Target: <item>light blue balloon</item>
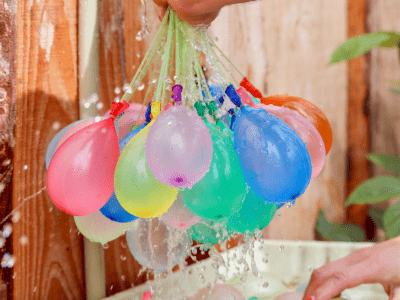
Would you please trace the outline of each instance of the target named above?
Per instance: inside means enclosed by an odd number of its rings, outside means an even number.
[[[258,109],[243,107],[238,111],[236,119],[233,125],[235,149],[241,162],[242,170],[245,176],[247,183],[257,196],[264,199],[264,201],[274,203],[283,203],[295,200],[304,193],[311,179],[312,164],[310,155],[305,144],[294,130],[282,120],[269,113],[263,109]]]
[[[76,121],[65,127],[55,135],[55,136],[50,143],[47,149],[46,154],[46,159],[45,157],[46,163],[46,169],[47,169],[49,165],[51,160],[55,153],[59,142],[63,136],[68,130],[82,122],[92,119],[93,118],[89,118],[85,119]]]
[[[124,148],[136,134],[137,134],[148,124],[144,124],[140,126],[132,131],[131,131],[126,135],[119,141],[119,142],[120,151],[121,153]]]

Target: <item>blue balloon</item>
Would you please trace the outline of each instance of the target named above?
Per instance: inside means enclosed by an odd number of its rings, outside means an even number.
[[[121,223],[125,223],[133,221],[139,218],[129,213],[124,209],[122,207],[119,203],[116,197],[115,192],[113,192],[109,200],[108,201],[100,210],[101,213],[108,218],[113,221]]]
[[[117,199],[114,191],[107,203],[99,211],[105,216],[111,220],[122,223],[130,222],[139,218],[127,212],[120,204]],[[143,124],[143,125],[130,132],[124,137],[119,141],[119,145],[121,153],[124,148],[136,134],[138,134],[140,130],[144,128],[148,124]]]
[[[242,107],[238,112],[233,127],[235,148],[241,163],[242,170],[245,176],[247,183],[257,196],[263,199],[267,202],[276,203],[284,203],[295,200],[304,193],[311,179],[312,164],[310,155],[305,144],[294,130],[282,120],[269,113],[263,109],[257,109],[246,107]]]
[[[82,122],[86,121],[93,118],[86,118],[88,119],[84,119],[76,121],[65,127],[60,131],[56,134],[50,143],[47,149],[46,154],[45,160],[46,162],[46,169],[47,169],[50,163],[50,162],[56,151],[58,143],[67,131],[76,125],[77,125]]]

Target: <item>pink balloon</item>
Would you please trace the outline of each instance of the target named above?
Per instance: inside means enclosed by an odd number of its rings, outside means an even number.
[[[245,89],[246,88],[241,87],[240,88],[236,90],[236,91],[241,98],[242,101],[244,105],[249,105],[254,108],[258,107],[257,106],[257,104],[255,104],[250,96]]]
[[[168,211],[161,216],[161,220],[170,226],[174,228],[179,230],[184,231],[188,230],[191,226],[199,222],[201,218],[195,215],[190,211],[188,207],[185,206],[184,201],[180,192],[179,191],[177,198]]]
[[[159,115],[150,129],[148,135],[146,142],[146,156],[148,165],[156,179],[169,186],[182,188],[191,187],[196,183],[203,178],[210,168],[213,150],[211,135],[204,122],[196,113],[184,106],[178,105],[164,112]]]
[[[174,104],[169,103],[164,107],[164,111],[169,109],[174,106],[172,105]]]
[[[204,288],[198,291],[190,300],[201,300],[205,299],[212,300],[244,300],[245,298],[242,293],[235,288],[231,286],[224,284],[216,284],[212,290],[210,295],[210,289],[206,288]]]
[[[47,187],[48,193],[52,201],[58,208],[67,213],[76,216],[81,216],[88,215],[97,211],[107,202],[113,191],[114,173],[119,155],[119,146],[113,118],[109,118],[92,124],[77,132],[63,143],[56,151],[50,163],[47,173]]]
[[[281,119],[297,132],[297,133],[306,144],[311,157],[312,163],[312,171],[311,180],[313,180],[321,171],[324,165],[326,153],[325,150],[325,145],[321,136],[316,128],[312,124],[312,123],[305,118],[298,112],[284,107],[280,107],[272,105],[260,104],[256,106],[263,108],[272,114],[280,118]]]
[[[123,114],[118,120],[119,135],[119,139],[122,139],[125,135],[129,133],[131,127],[136,124],[140,111],[142,108],[142,104],[135,103],[131,103],[128,109],[125,110]],[[143,124],[145,120],[145,114],[147,110],[147,106],[146,104],[143,108],[140,120],[141,120],[139,126]],[[109,111],[107,112],[106,112],[105,116],[110,116],[110,111]]]
[[[100,119],[94,118],[89,119],[78,124],[74,126],[65,133],[60,140],[57,145],[57,149],[71,136],[82,129],[92,124],[104,119],[104,117],[100,117]]]

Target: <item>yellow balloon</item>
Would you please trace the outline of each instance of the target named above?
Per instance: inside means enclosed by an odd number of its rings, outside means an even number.
[[[168,210],[175,200],[179,190],[176,188],[165,185],[156,179],[147,165],[146,157],[145,144],[149,130],[154,122],[154,120],[144,128],[127,144],[122,152],[117,164],[114,179],[114,186],[117,199],[123,208],[130,213],[141,218],[152,218],[160,216]]]

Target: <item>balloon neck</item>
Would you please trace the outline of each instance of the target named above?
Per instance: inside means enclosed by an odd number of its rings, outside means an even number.
[[[249,80],[245,77],[244,77],[240,83],[240,86],[244,87],[253,97],[258,98],[262,98],[262,94],[258,89],[253,86]]]
[[[124,100],[123,102],[113,102],[112,105],[110,112],[110,115],[115,118],[119,118],[126,109],[129,108],[129,104]]]
[[[151,103],[151,117],[153,120],[157,118],[157,117],[161,112],[161,103],[162,102],[159,101]]]
[[[183,88],[182,85],[178,84],[179,85],[174,85],[172,88],[173,96],[172,98],[174,99],[175,105],[181,105],[182,99],[182,92]]]

